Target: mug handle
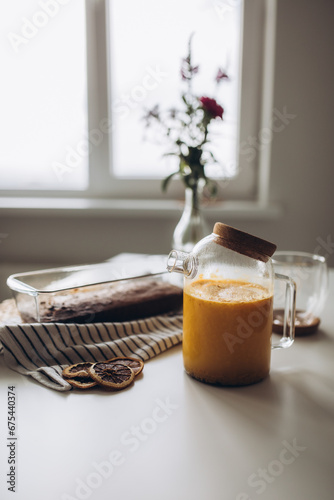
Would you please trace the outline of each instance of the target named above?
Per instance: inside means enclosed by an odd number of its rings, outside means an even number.
[[[275,273],[275,279],[281,280],[286,283],[285,300],[284,314],[283,329],[283,335],[278,343],[272,344],[272,349],[277,349],[290,347],[293,344],[295,336],[295,326],[296,304],[296,284],[293,279],[287,276],[281,274]]]
[[[320,295],[319,304],[318,311],[317,309],[315,316],[319,315],[326,301],[328,294],[329,280],[327,263],[326,258],[321,256],[317,256],[317,259],[320,264],[320,278],[321,288]]]

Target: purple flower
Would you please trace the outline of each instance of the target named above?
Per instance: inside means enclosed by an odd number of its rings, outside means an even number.
[[[219,83],[224,79],[229,79],[228,75],[225,72],[225,71],[220,68],[219,67],[217,74],[215,78],[216,82]]]
[[[199,72],[199,66],[191,66],[189,59],[189,57],[182,59],[181,74],[182,79],[185,80],[191,80],[194,75]]]

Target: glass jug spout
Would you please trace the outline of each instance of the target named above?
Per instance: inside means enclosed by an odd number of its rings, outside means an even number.
[[[175,250],[172,250],[169,254],[167,262],[167,270],[170,272],[175,272],[183,274],[189,278],[193,278],[197,273],[198,268],[197,259],[193,254]]]

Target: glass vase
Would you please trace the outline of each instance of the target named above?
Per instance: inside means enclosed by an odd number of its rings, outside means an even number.
[[[203,190],[203,186],[198,183],[192,188],[186,187],[185,192],[185,203],[182,215],[173,233],[172,248],[178,250],[186,252],[191,252],[196,243],[211,232],[207,224],[203,215],[201,205]]]

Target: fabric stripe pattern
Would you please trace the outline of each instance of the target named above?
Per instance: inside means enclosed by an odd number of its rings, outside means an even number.
[[[6,365],[17,372],[31,377],[44,386],[59,391],[69,391],[74,388],[61,376],[63,368],[68,365],[84,361],[91,362],[102,361],[119,356],[131,356],[146,361],[182,342],[182,314],[172,315],[164,315],[123,323],[66,324],[60,323],[41,323],[0,326],[0,340]]]

